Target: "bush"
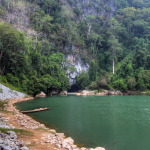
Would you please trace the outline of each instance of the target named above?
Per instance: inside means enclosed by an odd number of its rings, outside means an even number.
[[[128,87],[128,89],[133,90],[135,90],[136,84],[136,79],[134,77],[130,77],[127,81]]]
[[[6,77],[2,76],[0,76],[0,83],[7,83],[7,81]]]
[[[114,90],[111,84],[108,84],[108,90]]]
[[[127,86],[124,79],[119,79],[117,80],[112,83],[112,87],[119,90],[124,91],[125,91],[127,90]]]
[[[0,101],[0,110],[4,110],[5,106],[6,108],[7,102],[7,101]]]
[[[89,89],[94,90],[95,90],[99,89],[99,87],[96,82],[91,82],[89,86]]]
[[[89,84],[89,77],[87,73],[84,72],[82,73],[76,77],[76,82],[77,86],[81,89],[85,89]]]
[[[20,87],[19,84],[19,79],[18,78],[13,76],[12,74],[8,73],[6,76],[7,81],[12,84],[12,85],[16,87]]]

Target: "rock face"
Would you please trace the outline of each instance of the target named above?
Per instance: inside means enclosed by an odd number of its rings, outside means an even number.
[[[27,95],[17,91],[13,90],[12,90],[9,88],[5,86],[0,83],[0,100],[10,99],[15,98],[23,97],[27,96]]]
[[[69,77],[70,84],[72,85],[76,82],[75,77],[83,72],[86,72],[88,70],[89,66],[87,63],[84,63],[81,57],[82,56],[77,55],[79,54],[73,55],[74,54],[71,54],[67,55],[65,59],[66,59],[63,65],[63,66],[68,68],[66,72],[68,77]],[[72,51],[75,51],[75,47],[74,46],[70,48],[72,48]],[[67,47],[66,49],[68,49]]]
[[[113,14],[117,7],[116,8],[115,0],[88,0],[72,1],[70,3],[70,0],[64,0],[62,6],[65,6],[69,8],[67,9],[71,9],[73,7],[77,9],[82,10],[82,16],[81,14],[82,19],[85,19],[88,15],[97,16],[102,16],[108,18],[110,18]],[[73,13],[72,14],[73,16]]]
[[[36,98],[41,97],[46,97],[46,94],[45,93],[41,91],[41,93],[40,93],[35,96]]]

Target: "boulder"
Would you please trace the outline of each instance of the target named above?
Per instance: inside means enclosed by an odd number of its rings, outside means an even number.
[[[52,129],[48,130],[53,133],[56,133],[56,130]]]
[[[87,96],[90,95],[95,95],[94,92],[94,91],[83,90],[81,93],[81,95]]]
[[[22,148],[19,149],[21,150],[30,150],[26,147],[22,147]]]
[[[45,93],[41,91],[41,93],[40,93],[35,96],[36,98],[41,97],[46,97],[46,94]]]
[[[76,96],[81,96],[81,93],[75,93]]]
[[[51,96],[54,95],[58,95],[59,93],[59,91],[55,90],[57,91],[52,91],[48,94]]]
[[[64,133],[56,133],[55,135],[59,138],[64,139],[65,137]]]
[[[68,92],[67,91],[63,91],[58,94],[60,95],[68,95]]]
[[[104,148],[100,147],[96,147],[95,150],[106,150]]]
[[[65,141],[62,142],[70,144],[74,144],[74,140],[70,137],[67,138],[63,140]]]

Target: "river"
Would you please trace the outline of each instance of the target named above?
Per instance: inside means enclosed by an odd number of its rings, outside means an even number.
[[[27,114],[33,118],[43,123],[47,126],[55,129],[59,132],[64,132],[66,136],[70,136],[74,139],[76,144],[87,147],[95,147],[100,146],[106,148],[106,150],[150,150],[150,96],[82,96],[55,96],[53,97],[39,98],[34,100],[22,102],[17,104],[17,108],[21,110],[29,110],[42,107],[52,107],[48,110],[34,113]]]

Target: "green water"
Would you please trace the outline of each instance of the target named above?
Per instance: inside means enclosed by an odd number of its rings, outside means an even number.
[[[41,98],[30,101],[28,101],[17,104],[17,107],[22,110],[28,110],[37,108],[42,107],[51,107],[51,109],[43,112],[30,113],[30,116],[52,128],[55,128],[59,132],[64,132],[66,136],[70,136],[74,139],[76,144],[79,144],[86,147],[95,147],[99,146],[104,147],[108,150],[150,150],[150,97],[142,96],[93,96],[85,97],[69,96],[63,97],[53,97]]]

